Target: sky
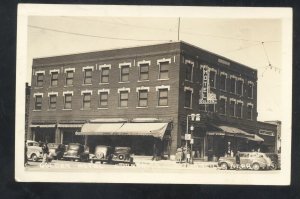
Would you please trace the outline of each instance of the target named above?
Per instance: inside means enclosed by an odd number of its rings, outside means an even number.
[[[271,120],[280,120],[280,114],[282,111],[281,94],[282,44],[281,40],[282,36],[282,27],[280,19],[228,19],[194,18],[180,17],[180,24],[179,39],[199,47],[223,56],[258,70],[258,120],[262,121]],[[178,18],[162,17],[159,18],[151,17],[144,18],[140,17],[101,17],[41,16],[29,16],[28,21],[27,72],[27,81],[31,83],[31,67],[33,58],[45,57],[118,48],[147,45],[178,40]]]

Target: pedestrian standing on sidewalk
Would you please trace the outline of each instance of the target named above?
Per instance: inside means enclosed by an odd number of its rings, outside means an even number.
[[[153,154],[152,161],[155,160],[157,160],[157,152],[156,145],[154,142],[153,149]]]
[[[235,157],[236,161],[236,170],[240,169],[240,153],[238,150]]]
[[[43,155],[43,159],[42,164],[47,164],[48,162],[48,158],[49,150],[47,144],[48,143],[44,143],[42,147]]]

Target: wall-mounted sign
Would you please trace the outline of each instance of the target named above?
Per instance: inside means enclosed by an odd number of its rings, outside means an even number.
[[[226,65],[230,66],[230,62],[224,60],[219,58],[218,61],[218,62],[223,64]]]
[[[208,67],[206,66],[204,66],[203,69],[203,79],[202,88],[200,92],[200,97],[199,104],[215,104],[217,103],[216,96],[213,92],[210,91],[210,86],[209,77],[210,71]]]
[[[191,140],[191,134],[185,134],[185,140]]]
[[[273,131],[264,130],[260,129],[259,132],[259,134],[269,136],[275,136]]]

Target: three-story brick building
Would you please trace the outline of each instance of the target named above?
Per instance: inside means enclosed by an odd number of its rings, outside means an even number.
[[[104,144],[116,146],[130,146],[135,154],[152,155],[154,142],[160,153],[174,155],[177,148],[185,144],[184,135],[186,131],[187,115],[193,113],[200,113],[202,121],[193,123],[195,129],[193,133],[195,157],[205,159],[219,156],[238,150],[247,150],[251,147],[256,147],[263,140],[257,136],[259,129],[257,118],[257,71],[236,62],[181,41],[169,43],[85,53],[33,59],[29,124],[29,139],[60,143],[81,142],[93,147],[98,144]],[[203,87],[203,69],[209,70],[209,87],[211,92],[215,94],[217,100],[216,104],[203,105],[199,103]]]

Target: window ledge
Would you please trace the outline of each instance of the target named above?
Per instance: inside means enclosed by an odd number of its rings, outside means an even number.
[[[155,106],[158,108],[168,108],[170,106]]]
[[[151,80],[139,80],[136,82],[149,82]]]
[[[146,107],[135,107],[138,109],[144,109],[148,108],[148,106]]]
[[[82,86],[90,86],[94,84],[92,84],[82,84]]]
[[[120,83],[130,83],[130,81],[125,81],[127,82],[117,82]]]
[[[128,109],[128,107],[118,107],[118,109]]]
[[[192,82],[194,81],[190,80],[185,79],[186,82],[194,83]]]
[[[56,111],[56,109],[49,109],[46,111]]]
[[[71,111],[73,109],[63,109],[61,110],[67,111]]]
[[[43,110],[38,110],[35,109],[31,111],[38,112],[42,111]]]
[[[73,87],[73,85],[66,85],[63,87]]]
[[[99,85],[108,85],[110,83],[101,83],[100,81]]]
[[[163,81],[170,80],[170,78],[166,79],[158,79],[159,81]]]
[[[220,91],[225,92],[227,92],[225,88],[225,90],[221,89],[220,90]]]
[[[183,107],[186,109],[192,110],[192,107]]]
[[[99,110],[107,110],[109,108],[96,108]]]
[[[49,88],[57,88],[59,86],[49,86]]]
[[[40,89],[44,87],[35,86],[37,87],[34,87],[34,89]]]

